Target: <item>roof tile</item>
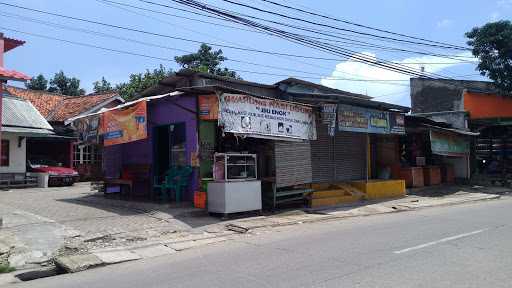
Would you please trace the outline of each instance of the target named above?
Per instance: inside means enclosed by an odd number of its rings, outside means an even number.
[[[12,86],[6,86],[6,91],[10,94],[30,101],[48,121],[64,121],[70,118],[77,116],[86,111],[111,99],[119,96],[117,92],[112,92],[101,94],[93,94],[81,96],[67,96],[50,92],[25,89]]]
[[[8,70],[2,67],[0,67],[0,78],[4,78],[10,80],[23,80],[21,81],[29,80],[32,78],[31,77],[20,72],[13,70]]]

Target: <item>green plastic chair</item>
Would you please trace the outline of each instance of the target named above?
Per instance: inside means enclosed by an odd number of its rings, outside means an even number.
[[[189,181],[192,170],[192,166],[184,166],[180,167],[172,167],[166,172],[164,176],[164,180],[159,184],[155,184],[153,187],[159,189],[163,201],[167,201],[170,197],[170,191],[174,191],[175,195],[176,202],[181,202],[181,198],[183,190],[188,186]],[[154,183],[158,183],[157,179]]]

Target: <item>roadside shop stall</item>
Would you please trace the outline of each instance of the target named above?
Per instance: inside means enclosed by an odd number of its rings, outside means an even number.
[[[310,206],[314,207],[340,204],[357,201],[366,197],[370,199],[401,196],[405,193],[405,188],[399,178],[392,177],[391,170],[400,163],[397,156],[399,149],[398,144],[400,136],[404,134],[403,117],[402,113],[343,103],[321,103],[320,120],[318,124],[318,139],[311,142],[312,179],[314,191],[311,195]]]
[[[199,95],[200,121],[206,121],[200,125],[200,149],[202,178],[211,180],[207,186],[208,198],[208,211],[225,214],[244,211],[261,210],[263,200],[274,206],[278,200],[277,189],[281,187],[292,187],[311,183],[311,171],[309,147],[308,141],[316,139],[315,117],[313,106],[268,98],[256,97],[242,94],[218,93],[221,95]],[[286,195],[303,198],[304,188]],[[216,121],[218,125],[207,125]]]
[[[103,179],[102,184],[106,193],[121,193],[131,197],[153,200],[191,201],[193,196],[199,185],[198,181],[197,140],[196,101],[195,97],[179,92],[165,94],[143,98],[73,120],[77,122],[84,118],[99,117],[99,124],[97,128],[98,139],[102,144],[102,160]],[[164,181],[172,174],[173,179],[180,179],[178,183],[168,183]]]
[[[451,128],[448,124],[434,121],[420,116],[410,115],[406,117],[406,126],[407,136],[403,140],[401,176],[406,180],[408,187],[420,187],[433,185],[437,185],[443,183],[454,183],[457,179],[461,181],[467,181],[470,177],[470,146],[472,138],[479,134],[463,130]]]

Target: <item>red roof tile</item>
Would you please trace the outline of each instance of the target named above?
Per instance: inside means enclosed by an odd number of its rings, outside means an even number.
[[[31,102],[42,115],[47,119],[50,114],[60,102],[64,100],[67,97],[62,95],[43,91],[39,91],[20,88],[12,86],[5,86],[6,91],[12,95],[25,99]]]
[[[13,70],[9,70],[5,69],[2,67],[0,67],[0,78],[2,78],[8,80],[20,80],[24,81],[29,80],[32,78],[20,72]]]
[[[6,52],[24,44],[26,42],[24,41],[11,38],[4,37],[4,52]]]
[[[82,96],[67,96],[50,92],[25,89],[11,86],[6,86],[6,91],[13,95],[30,101],[48,121],[57,121],[61,122],[85,112],[114,98],[120,96],[115,92],[100,94],[94,94]]]
[[[120,96],[116,93],[107,93],[103,94],[92,95],[78,96],[70,96],[65,99],[53,112],[49,117],[49,121],[64,121],[68,119],[76,116],[93,108],[94,107],[114,98]]]

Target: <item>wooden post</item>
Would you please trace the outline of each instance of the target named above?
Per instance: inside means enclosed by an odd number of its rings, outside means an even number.
[[[371,150],[370,139],[370,135],[368,132],[366,135],[366,166],[366,182],[368,182],[371,174]]]

